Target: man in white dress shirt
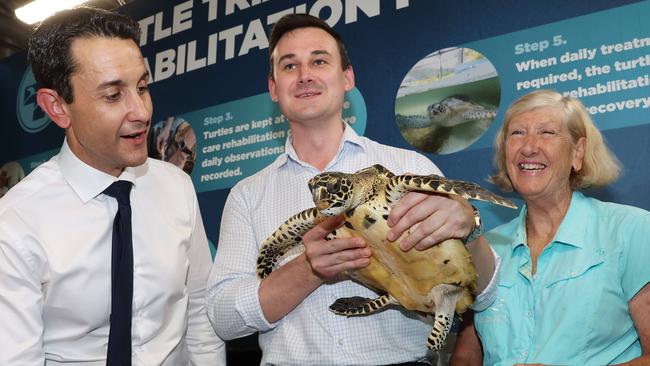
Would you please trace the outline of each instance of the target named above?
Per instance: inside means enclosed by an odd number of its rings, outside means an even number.
[[[341,223],[340,218],[327,220],[304,235],[305,251],[292,253],[282,266],[260,281],[255,275],[256,261],[261,243],[289,216],[314,205],[307,190],[307,180],[323,171],[353,172],[379,162],[395,173],[441,174],[438,168],[427,158],[413,151],[385,146],[358,135],[342,121],[343,95],[354,87],[354,74],[341,39],[323,20],[304,14],[291,14],[276,22],[269,40],[271,71],[268,82],[271,98],[279,104],[291,127],[291,134],[285,145],[285,153],[260,172],[239,182],[232,190],[224,208],[217,254],[208,284],[207,312],[217,333],[224,339],[232,339],[258,332],[263,365],[345,365],[428,364],[431,359],[425,344],[432,324],[416,314],[390,309],[365,317],[346,318],[329,312],[328,307],[336,298],[354,296],[377,297],[371,290],[339,276],[343,271],[363,267],[369,263],[370,250],[362,240],[349,238],[324,241],[325,236]],[[404,250],[424,249],[450,237],[465,238],[476,228],[472,207],[464,200],[411,192],[392,211],[388,223],[394,226],[389,239],[393,240],[416,223],[421,223],[402,246]],[[488,285],[498,263],[486,242],[481,239],[468,244],[480,274],[480,288],[491,288],[479,296],[478,302],[489,301],[493,294],[494,280]]]
[[[80,8],[61,12],[46,20],[36,29],[30,41],[28,54],[38,85],[37,103],[65,133],[65,140],[59,154],[40,166],[7,193],[0,201],[0,365],[107,365],[111,311],[111,254],[113,223],[118,207],[116,199],[102,192],[116,181],[129,181],[132,233],[132,297],[130,337],[130,351],[119,365],[199,365],[212,366],[225,365],[225,346],[212,329],[205,313],[205,285],[211,265],[209,250],[194,189],[187,174],[170,164],[147,158],[146,138],[152,113],[152,104],[147,86],[149,75],[138,46],[139,30],[137,23],[126,16],[94,8]]]

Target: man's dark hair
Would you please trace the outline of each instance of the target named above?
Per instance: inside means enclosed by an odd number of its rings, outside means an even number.
[[[33,31],[28,44],[28,59],[39,88],[49,88],[54,90],[69,104],[73,102],[73,92],[70,82],[70,77],[76,70],[78,66],[71,53],[71,46],[74,40],[80,38],[100,37],[109,38],[132,39],[138,46],[140,33],[139,24],[125,15],[101,9],[89,7],[80,7],[72,9],[63,10],[44,20]]]
[[[341,58],[341,66],[343,70],[348,69],[351,65],[348,53],[344,43],[342,37],[336,32],[324,21],[319,18],[306,14],[289,14],[282,17],[276,22],[271,31],[269,38],[270,77],[274,78],[274,73],[273,52],[279,41],[283,35],[296,29],[305,28],[316,28],[324,30],[336,40]]]

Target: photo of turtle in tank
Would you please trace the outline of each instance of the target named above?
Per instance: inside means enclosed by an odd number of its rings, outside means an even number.
[[[260,279],[268,276],[288,251],[303,244],[301,239],[305,233],[328,217],[344,215],[344,225],[330,233],[326,239],[346,237],[359,237],[365,240],[372,252],[369,265],[363,268],[345,272],[349,278],[377,292],[379,296],[374,299],[355,297],[338,299],[329,308],[336,314],[350,317],[370,315],[391,306],[400,306],[408,310],[434,315],[432,331],[427,341],[427,346],[434,351],[441,349],[448,333],[455,313],[462,314],[474,301],[477,289],[477,273],[464,243],[458,239],[448,239],[426,250],[416,250],[402,251],[398,244],[408,233],[394,241],[388,241],[386,237],[389,228],[386,222],[391,209],[408,191],[417,191],[448,195],[457,195],[467,199],[481,200],[508,207],[516,208],[511,201],[490,192],[474,183],[448,179],[437,175],[395,175],[379,164],[351,173],[327,172],[316,175],[308,183],[315,206],[293,215],[264,241],[260,249],[256,270]]]
[[[432,52],[421,59],[406,73],[396,94],[395,105],[395,120],[399,131],[409,145],[423,152],[439,154],[451,154],[465,149],[479,140],[489,129],[496,116],[500,101],[500,84],[498,75],[492,63],[481,53],[470,48],[458,47],[451,47]]]
[[[458,151],[476,141],[489,128],[497,113],[496,108],[480,104],[463,95],[454,95],[443,99],[428,106],[422,115],[396,115],[396,123],[402,135],[411,145],[422,151],[440,154],[446,154]]]

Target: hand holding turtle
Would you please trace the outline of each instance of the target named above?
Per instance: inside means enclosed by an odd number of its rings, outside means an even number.
[[[324,281],[331,280],[342,272],[348,270],[361,268],[367,266],[370,261],[371,252],[364,240],[360,238],[338,238],[326,241],[325,237],[343,224],[343,216],[329,217],[303,235],[303,241],[305,248],[305,256],[313,272]]]
[[[395,240],[408,230],[413,229],[400,243],[400,247],[404,252],[414,248],[418,250],[425,250],[449,238],[465,238],[474,229],[475,223],[473,208],[466,199],[458,196],[445,196],[433,193],[426,193],[413,191],[405,195],[392,209],[389,215],[387,223],[391,228],[387,236],[388,240]]]

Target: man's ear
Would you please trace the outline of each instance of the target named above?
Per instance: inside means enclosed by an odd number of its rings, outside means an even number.
[[[268,79],[268,87],[271,98],[273,102],[278,102],[278,97],[275,86],[276,87],[274,78],[271,76],[269,76]]]
[[[345,92],[349,91],[354,88],[355,84],[355,80],[354,73],[352,66],[350,64],[346,70],[344,70],[344,75],[346,80],[345,85]]]
[[[44,112],[48,114],[52,121],[62,128],[65,129],[70,126],[70,120],[65,107],[63,99],[55,90],[46,88],[40,88],[37,92],[37,97],[36,99],[38,104]]]

